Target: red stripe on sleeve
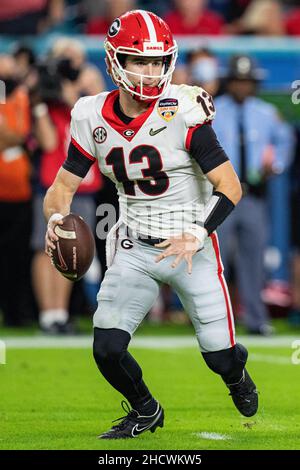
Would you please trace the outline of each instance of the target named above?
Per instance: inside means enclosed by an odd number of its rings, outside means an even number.
[[[194,127],[188,128],[188,131],[186,136],[185,145],[186,150],[189,151],[190,149],[191,142],[192,136],[195,130],[204,125],[202,124],[200,124]]]
[[[73,137],[71,137],[71,141],[74,146],[86,157],[91,160],[94,161],[96,160],[96,158],[90,154],[79,145]]]

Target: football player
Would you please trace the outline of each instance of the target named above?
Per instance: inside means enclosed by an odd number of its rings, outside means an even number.
[[[153,13],[140,10],[128,12],[115,20],[108,31],[105,43],[107,71],[118,88],[113,91],[80,99],[72,110],[71,139],[68,156],[45,198],[44,210],[48,223],[46,238],[46,251],[54,247],[54,227],[69,212],[73,195],[92,164],[96,161],[103,173],[114,181],[118,191],[120,207],[120,219],[107,236],[107,270],[98,295],[98,308],[94,316],[94,357],[99,369],[107,381],[127,399],[133,409],[126,408],[126,416],[100,437],[104,439],[133,438],[148,430],[152,432],[164,423],[164,411],[143,380],[141,367],[127,350],[133,334],[157,298],[160,283],[168,283],[177,293],[194,326],[202,355],[209,368],[221,377],[229,389],[235,405],[244,416],[252,416],[257,412],[258,401],[256,388],[245,367],[248,353],[246,349],[235,341],[234,321],[220,255],[216,229],[231,212],[242,196],[240,183],[226,154],[219,144],[211,125],[215,112],[212,98],[201,88],[170,84],[177,56],[177,45],[167,24]]]

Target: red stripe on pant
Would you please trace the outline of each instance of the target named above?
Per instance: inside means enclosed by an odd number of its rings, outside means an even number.
[[[218,240],[216,233],[212,233],[210,236],[216,256],[218,268],[218,274],[219,280],[221,284],[225,300],[226,305],[228,325],[230,338],[230,342],[232,347],[235,345],[234,330],[233,321],[231,315],[230,301],[228,293],[226,288],[225,281],[223,277],[223,268],[221,260],[219,245]]]

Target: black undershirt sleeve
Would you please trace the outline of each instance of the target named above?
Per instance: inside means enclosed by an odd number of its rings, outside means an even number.
[[[229,160],[229,159],[225,152],[218,141],[215,133],[210,124],[204,124],[204,125],[197,127],[193,132],[190,145],[189,152],[192,157],[196,160],[204,174],[205,174],[217,167],[223,163]]]
[[[70,172],[79,177],[84,178],[95,161],[82,154],[78,148],[71,142],[70,142],[67,159],[64,162],[62,166],[64,169]]]

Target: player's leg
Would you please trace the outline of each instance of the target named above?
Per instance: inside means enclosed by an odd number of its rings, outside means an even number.
[[[228,218],[226,218],[223,222],[218,228],[218,236],[220,249],[222,256],[222,262],[224,269],[224,274],[227,280],[229,273],[229,269],[231,265],[234,258],[234,254],[236,250],[236,236],[238,220],[238,213],[239,205]]]
[[[105,438],[135,437],[142,432],[149,430],[154,431],[157,426],[163,426],[163,411],[161,407],[151,394],[143,379],[142,371],[138,363],[128,351],[128,346],[132,335],[152,306],[158,295],[159,289],[158,282],[147,274],[147,268],[144,255],[134,242],[128,244],[119,242],[116,256],[112,265],[106,272],[98,297],[99,306],[94,316],[94,357],[98,367],[105,379],[128,400],[133,409],[120,424],[115,426],[109,431],[100,437]]]
[[[245,368],[248,354],[246,348],[235,342],[234,322],[231,305],[225,280],[223,274],[218,242],[216,234],[206,241],[205,249],[193,256],[193,269],[192,274],[188,275],[184,264],[175,271],[171,281],[193,323],[204,360],[211,370],[220,375],[230,390],[234,403],[241,413],[246,416],[251,416],[257,412],[257,394],[255,386]]]

